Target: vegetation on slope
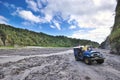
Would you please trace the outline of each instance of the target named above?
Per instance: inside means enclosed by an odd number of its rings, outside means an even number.
[[[110,40],[111,42],[115,42],[119,40],[120,40],[120,28],[116,29],[118,30],[113,31],[111,35],[110,36]]]
[[[26,29],[15,28],[11,26],[3,24],[0,24],[0,39],[1,37],[0,44],[1,46],[5,45],[8,46],[12,46],[16,45],[21,46],[37,46],[52,47],[70,47],[75,46],[80,44],[83,45],[94,45],[92,46],[97,47],[99,44],[97,42],[93,42],[89,40],[83,40],[70,38],[63,36],[53,36],[42,33],[41,32],[39,33],[31,31],[30,31]]]

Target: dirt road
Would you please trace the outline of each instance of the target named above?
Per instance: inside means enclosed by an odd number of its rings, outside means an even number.
[[[29,49],[11,50],[1,50],[0,53],[1,59],[0,61],[7,59],[6,55],[7,56],[14,56],[25,57],[17,60],[13,60],[13,62],[8,62],[9,60],[0,64],[0,80],[120,80],[120,56],[109,54],[108,55],[109,51],[107,50],[96,49],[96,50],[102,52],[100,53],[104,53],[104,55],[106,58],[104,63],[100,65],[99,64],[87,65],[84,63],[80,61],[75,61],[73,54],[73,50],[70,48],[71,49],[65,48],[55,48],[57,49],[49,48],[44,48],[44,50],[42,49]]]

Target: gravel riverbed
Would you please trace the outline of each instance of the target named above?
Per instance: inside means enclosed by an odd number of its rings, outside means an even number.
[[[0,80],[120,80],[120,56],[116,55],[109,54],[109,50],[97,49],[94,50],[99,51],[106,57],[104,58],[106,58],[104,63],[100,65],[101,64],[97,64],[87,65],[83,62],[81,61],[75,61],[72,48],[26,48],[22,49],[16,49],[8,50],[4,49],[0,50]]]

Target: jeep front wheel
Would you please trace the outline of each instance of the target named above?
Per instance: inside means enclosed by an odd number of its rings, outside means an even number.
[[[93,64],[92,63],[91,59],[89,58],[84,58],[84,62],[89,65]]]

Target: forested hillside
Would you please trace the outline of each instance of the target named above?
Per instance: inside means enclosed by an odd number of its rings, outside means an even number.
[[[83,40],[70,38],[63,36],[53,36],[45,34],[40,32],[40,33],[35,32],[25,29],[16,28],[9,25],[1,24],[0,25],[0,46],[16,46],[14,45],[23,46],[37,46],[52,47],[72,47],[80,44],[83,45],[94,45],[92,46],[97,47],[99,44],[97,42],[93,42],[89,40]]]

